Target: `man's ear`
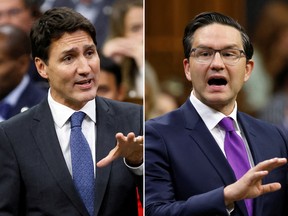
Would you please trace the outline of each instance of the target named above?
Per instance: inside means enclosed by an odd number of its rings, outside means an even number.
[[[254,67],[254,62],[253,60],[249,60],[246,65],[245,73],[244,82],[248,81],[249,77],[250,78],[252,71]]]
[[[186,57],[183,61],[183,65],[185,73],[185,75],[187,79],[187,80],[191,81],[190,65],[189,61]]]
[[[41,59],[37,57],[35,57],[34,61],[38,72],[41,77],[47,79],[48,79],[47,68],[47,66],[45,62]]]

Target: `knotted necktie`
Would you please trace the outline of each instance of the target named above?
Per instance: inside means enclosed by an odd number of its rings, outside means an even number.
[[[0,103],[0,114],[5,120],[8,119],[8,114],[11,108],[11,107],[12,106],[7,103]]]
[[[233,170],[237,179],[239,179],[250,169],[250,165],[246,149],[244,143],[242,139],[236,132],[233,123],[233,119],[229,117],[224,117],[219,123],[220,127],[221,127],[225,130],[226,134],[225,133],[224,148],[227,159]],[[253,209],[252,204],[252,199],[244,199],[245,202],[249,216],[252,216]]]
[[[72,165],[73,181],[90,215],[92,216],[94,212],[94,171],[93,161],[90,148],[88,143],[82,132],[81,128],[82,122],[86,114],[82,112],[75,112],[71,117],[71,129],[70,142]]]

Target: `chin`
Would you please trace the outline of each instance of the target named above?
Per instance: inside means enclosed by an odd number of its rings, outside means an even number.
[[[87,102],[94,99],[96,96],[96,90],[95,92],[91,93],[93,92],[86,92],[82,94],[79,95],[79,99],[83,101],[86,101]]]

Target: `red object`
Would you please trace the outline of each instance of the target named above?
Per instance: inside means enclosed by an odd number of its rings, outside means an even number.
[[[140,197],[138,190],[138,188],[136,188],[137,193],[137,197],[138,209],[138,216],[143,216],[143,207],[141,202]]]

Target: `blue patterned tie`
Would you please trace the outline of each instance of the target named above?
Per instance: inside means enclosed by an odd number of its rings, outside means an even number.
[[[224,148],[226,155],[227,159],[233,170],[237,179],[239,179],[250,169],[250,165],[247,152],[244,143],[242,139],[236,132],[233,123],[233,119],[229,117],[224,117],[219,123],[220,127],[221,127],[226,131],[224,143]],[[249,216],[252,216],[253,208],[253,204],[252,199],[244,199],[245,202]]]
[[[93,161],[90,148],[88,143],[82,132],[81,128],[82,122],[86,114],[82,112],[75,112],[71,117],[71,128],[70,143],[72,163],[73,180],[76,187],[90,215],[92,216],[94,212],[94,170]]]

